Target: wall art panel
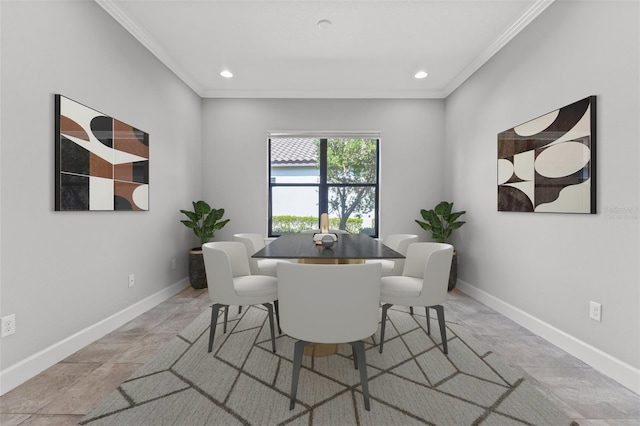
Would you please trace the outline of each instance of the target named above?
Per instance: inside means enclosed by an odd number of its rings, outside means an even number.
[[[149,209],[149,134],[56,93],[55,98],[55,211],[114,210],[145,211]]]
[[[596,213],[595,156],[596,138],[596,96],[591,96],[519,125],[498,134],[498,211],[581,213]]]

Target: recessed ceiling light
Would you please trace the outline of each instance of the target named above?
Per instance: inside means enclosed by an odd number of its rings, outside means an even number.
[[[224,70],[220,72],[220,74],[222,77],[229,78],[233,77],[233,73],[232,73],[228,70]]]
[[[413,76],[417,79],[422,79],[428,76],[428,73],[424,71],[419,71]]]
[[[317,25],[320,29],[325,30],[330,29],[332,26],[332,22],[326,19],[321,19],[323,20],[318,21]]]

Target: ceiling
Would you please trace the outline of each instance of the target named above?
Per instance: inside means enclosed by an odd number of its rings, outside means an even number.
[[[554,0],[323,0],[94,0],[202,98],[445,98],[550,5]],[[220,77],[220,72],[226,68],[235,75],[231,78]],[[413,75],[420,70],[428,72],[427,78],[417,79]],[[331,21],[327,29],[317,24],[323,20]]]

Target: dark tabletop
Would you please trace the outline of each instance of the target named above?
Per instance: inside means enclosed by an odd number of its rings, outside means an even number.
[[[364,234],[337,234],[337,240],[331,248],[326,248],[321,245],[316,245],[313,239],[313,234],[299,234],[284,234],[254,254],[253,258],[310,259],[403,259],[403,255],[391,249],[372,237]]]

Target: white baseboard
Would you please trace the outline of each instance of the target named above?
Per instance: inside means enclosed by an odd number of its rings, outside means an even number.
[[[118,328],[181,291],[189,285],[189,280],[186,278],[132,305],[113,315],[78,332],[5,369],[0,372],[0,395],[3,395],[38,374],[93,342]]]
[[[470,284],[458,279],[457,286],[459,290],[512,320],[565,351],[572,355],[636,393],[640,395],[640,370],[610,355],[527,313]]]

